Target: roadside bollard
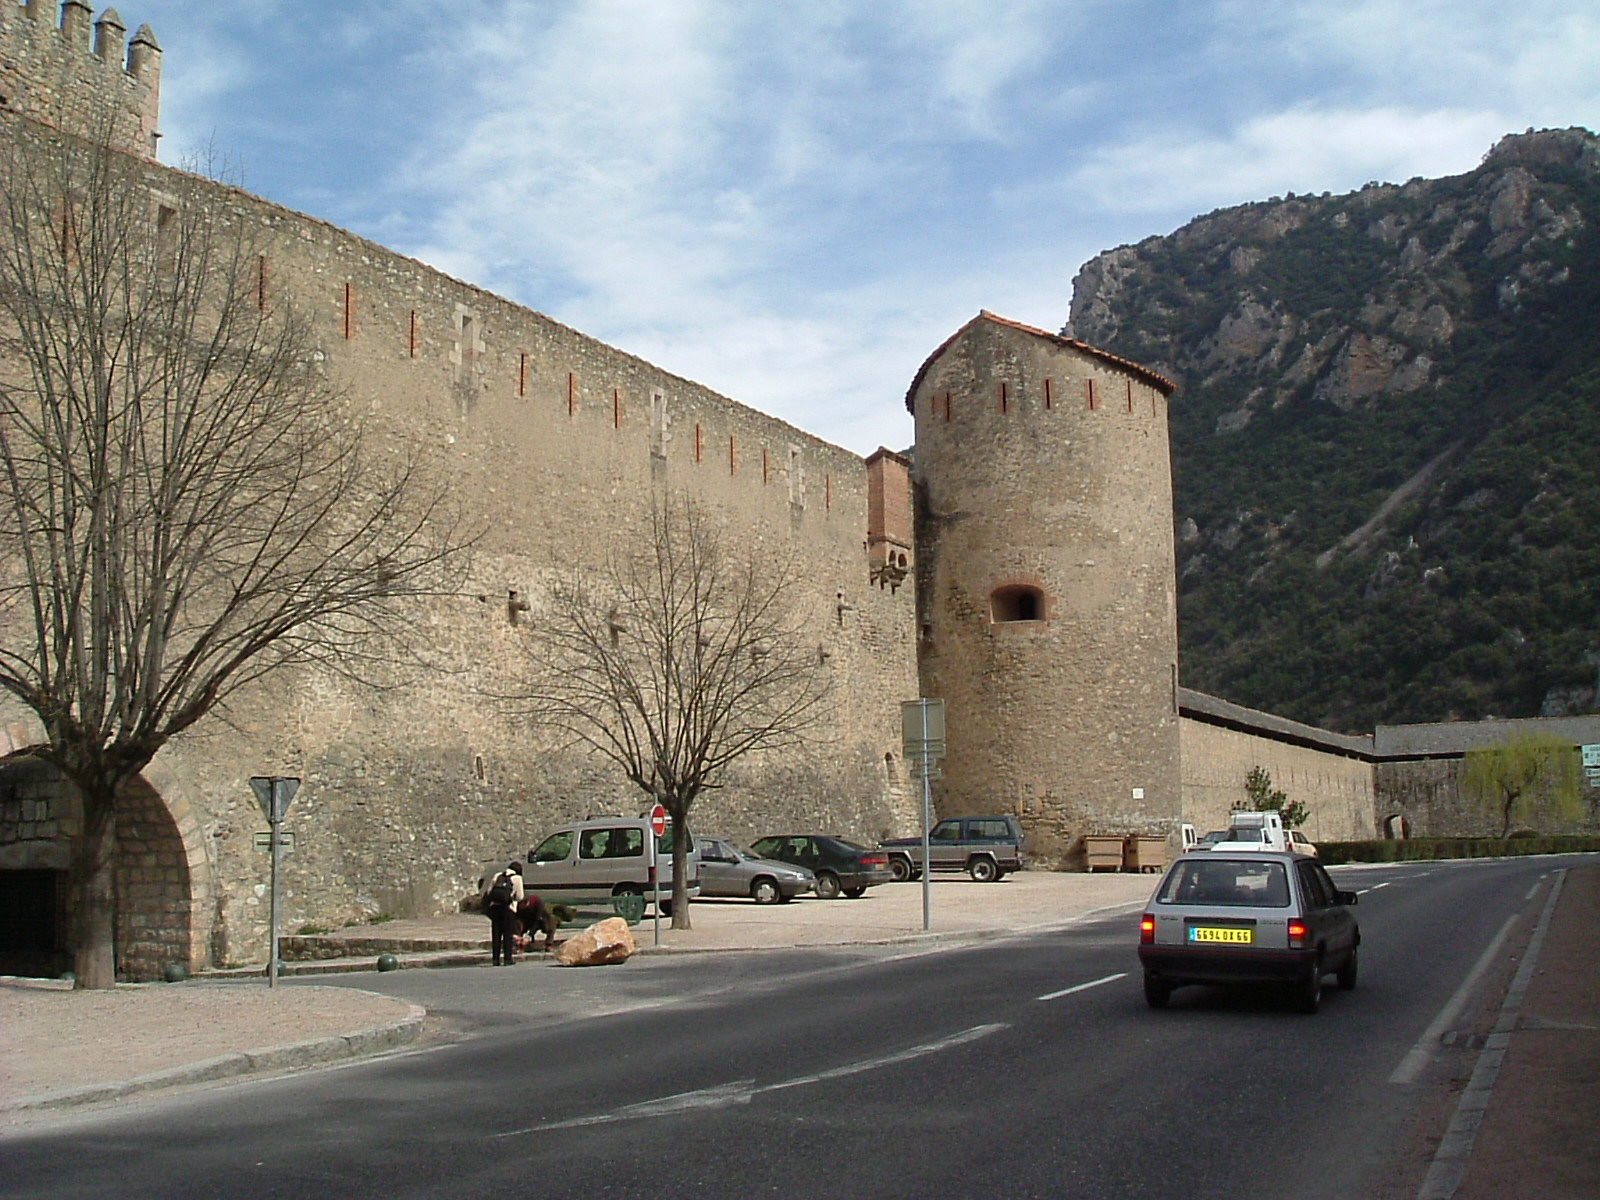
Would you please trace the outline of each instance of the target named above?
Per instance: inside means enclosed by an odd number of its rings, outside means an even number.
[[[393,953],[383,953],[378,956],[376,964],[378,972],[389,972],[399,969],[400,965],[398,958]]]

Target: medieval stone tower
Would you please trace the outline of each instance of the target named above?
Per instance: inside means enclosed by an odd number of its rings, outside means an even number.
[[[12,0],[0,4],[0,111],[9,111],[66,133],[103,140],[117,150],[152,161],[157,155],[162,50],[148,25],[141,25],[131,38],[116,8],[106,8],[97,19],[85,0],[28,0],[20,7]]]
[[[1167,404],[1173,385],[1153,372],[1073,340],[982,313],[959,330],[922,365],[906,398],[916,425],[915,466],[919,669],[923,693],[946,701],[948,752],[935,794],[941,813],[1012,812],[1022,817],[1040,859],[1065,859],[1085,832],[1168,832],[1181,816],[1173,531]]]

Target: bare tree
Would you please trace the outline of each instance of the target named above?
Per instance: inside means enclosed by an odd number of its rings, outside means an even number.
[[[104,987],[115,984],[114,856],[118,791],[173,737],[207,716],[238,689],[287,664],[315,663],[357,676],[382,658],[381,638],[399,633],[414,597],[438,589],[461,547],[438,498],[412,462],[369,459],[359,430],[319,368],[310,330],[285,297],[264,294],[261,249],[225,190],[194,176],[158,171],[92,141],[72,140],[18,121],[6,121],[0,158],[0,497],[0,686],[39,716],[46,738],[33,752],[62,771],[82,796],[83,824],[72,855],[77,986]]]
[[[591,580],[577,574],[555,587],[548,616],[535,624],[534,683],[525,698],[533,719],[615,764],[651,800],[667,808],[675,831],[672,889],[672,927],[691,928],[685,871],[692,805],[703,792],[723,786],[731,766],[752,753],[793,747],[805,741],[824,711],[831,684],[814,634],[807,635],[796,607],[803,585],[790,562],[771,562],[754,551],[736,552],[696,503],[680,496],[653,506],[647,540],[636,554],[615,554],[607,570]]]

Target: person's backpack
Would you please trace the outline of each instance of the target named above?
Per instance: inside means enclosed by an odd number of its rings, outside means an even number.
[[[513,902],[514,890],[510,872],[506,871],[498,875],[491,886],[486,897],[487,904],[494,906],[509,905]]]

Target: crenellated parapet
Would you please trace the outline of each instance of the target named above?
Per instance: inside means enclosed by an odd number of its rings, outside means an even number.
[[[117,9],[107,8],[96,18],[86,0],[35,0],[0,0],[0,109],[81,136],[106,136],[114,148],[146,159],[155,160],[158,140],[161,49],[148,25],[142,25],[130,36]]]

